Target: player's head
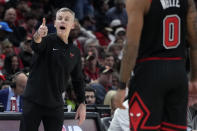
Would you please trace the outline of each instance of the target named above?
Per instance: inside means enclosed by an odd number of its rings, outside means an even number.
[[[56,28],[58,34],[67,34],[67,36],[70,32],[70,30],[74,28],[74,24],[75,14],[73,11],[68,8],[62,8],[58,10],[56,14],[55,24],[54,25]]]

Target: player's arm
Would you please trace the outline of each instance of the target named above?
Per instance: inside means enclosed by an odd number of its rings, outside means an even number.
[[[188,39],[190,46],[190,52],[191,68],[191,81],[197,81],[197,14],[195,5],[194,0],[188,0],[188,5],[189,5],[187,17],[187,27],[188,35]]]
[[[127,8],[128,17],[127,36],[127,42],[123,49],[123,58],[121,62],[120,81],[123,83],[127,83],[131,75],[131,71],[132,71],[135,65],[136,60],[138,52],[139,44],[142,30],[143,26],[144,15],[147,13],[150,7],[150,1],[148,0],[127,0],[126,8]]]
[[[127,34],[127,42],[123,49],[123,57],[121,62],[120,79],[120,84],[117,91],[115,98],[115,105],[119,108],[125,109],[125,108],[122,104],[125,98],[125,92],[126,84],[128,81],[131,75],[131,71],[132,71],[135,65],[138,52],[139,45],[140,41],[141,34],[143,26],[144,15],[147,13],[150,7],[150,1],[148,0],[127,0],[126,6],[127,6],[128,19]]]

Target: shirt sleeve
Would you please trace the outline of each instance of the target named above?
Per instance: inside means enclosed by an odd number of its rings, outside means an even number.
[[[33,40],[31,44],[31,47],[34,52],[39,53],[43,52],[46,48],[47,46],[47,41],[46,43],[47,39],[48,38],[44,37],[41,42],[42,43],[37,43]]]
[[[78,103],[81,103],[85,101],[85,92],[84,87],[85,85],[82,73],[81,61],[81,57],[79,49],[78,52],[77,63],[71,73],[72,84],[74,89],[75,93],[76,94]]]

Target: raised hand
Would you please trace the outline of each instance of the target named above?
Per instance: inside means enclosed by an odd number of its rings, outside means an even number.
[[[46,19],[44,17],[42,23],[40,26],[38,30],[38,34],[39,34],[41,38],[46,36],[48,32],[48,29],[46,25]]]

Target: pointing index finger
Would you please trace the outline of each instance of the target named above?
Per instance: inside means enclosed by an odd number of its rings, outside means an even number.
[[[45,26],[46,24],[46,20],[47,19],[43,18],[42,25]]]

